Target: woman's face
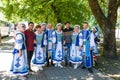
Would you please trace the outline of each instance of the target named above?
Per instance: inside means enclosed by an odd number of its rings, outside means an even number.
[[[37,28],[36,31],[41,32],[41,28]]]
[[[26,28],[25,25],[21,25],[20,27],[20,31],[23,32],[27,29]]]
[[[75,27],[74,30],[74,32],[78,33],[79,32],[79,28],[77,27]]]
[[[61,30],[61,26],[58,26],[57,29],[60,30]]]
[[[41,28],[42,31],[46,30],[46,25],[42,25]]]

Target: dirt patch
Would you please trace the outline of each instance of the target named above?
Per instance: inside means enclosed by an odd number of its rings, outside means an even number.
[[[110,77],[115,79],[116,80],[120,80],[120,42],[117,42],[117,51],[118,59],[117,60],[105,58],[102,56],[99,57],[97,61],[98,65],[97,63],[97,67],[96,65],[95,68],[104,74],[109,76]],[[102,48],[100,48],[99,53],[102,54],[103,52],[102,53]]]

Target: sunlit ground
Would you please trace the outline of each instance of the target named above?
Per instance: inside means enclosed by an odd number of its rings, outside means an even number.
[[[10,69],[12,58],[12,53],[6,53],[2,52],[4,53],[0,52],[0,71],[7,71],[5,70],[9,71]]]

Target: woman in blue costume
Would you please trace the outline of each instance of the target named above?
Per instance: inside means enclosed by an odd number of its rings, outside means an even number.
[[[25,29],[25,25],[23,24],[22,23],[19,27],[19,31],[17,31],[15,38],[15,44],[13,52],[13,59],[12,64],[11,71],[13,74],[13,76],[14,74],[17,78],[18,76],[23,79],[24,78],[25,80],[26,77],[24,76],[28,74],[28,68],[27,55],[25,41],[25,37],[24,33]]]
[[[97,45],[94,47],[93,54],[94,52],[95,56],[99,56],[98,50],[97,46],[98,48],[98,42],[100,41],[99,38],[98,28],[96,27],[94,27],[93,30],[95,43]]]
[[[62,29],[61,31],[62,27],[62,25],[63,24],[59,23],[56,25],[57,29],[57,30],[52,33],[53,35],[52,41],[54,45],[53,46],[53,62],[55,63],[55,67],[58,67],[63,68],[63,66],[61,64],[64,58],[64,51],[62,43],[63,43],[62,36]]]
[[[71,49],[70,54],[70,60],[69,60],[73,65],[74,63],[74,69],[77,69],[78,65],[82,63],[82,52],[83,51],[79,50],[79,32],[80,26],[79,25],[75,25],[74,27],[74,31],[72,35],[72,45],[70,51]]]
[[[33,64],[34,64],[38,66],[39,70],[43,70],[43,66],[45,66],[46,60],[45,48],[47,44],[47,41],[45,37],[46,37],[44,32],[42,32],[41,27],[42,26],[38,25],[36,27],[35,38],[37,42],[36,45],[35,51],[33,52],[35,52],[34,55],[33,62],[32,60]]]
[[[94,38],[95,44],[94,48],[92,52],[93,52],[93,58],[95,62],[92,64],[95,65],[97,64],[97,57],[99,56],[98,49],[98,42],[100,42],[98,29],[99,28],[95,27],[93,28]]]

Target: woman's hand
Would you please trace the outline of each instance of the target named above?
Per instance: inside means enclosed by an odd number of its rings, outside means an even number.
[[[37,40],[34,40],[35,45],[37,42]]]
[[[21,58],[22,54],[22,50],[19,50],[19,55]]]
[[[81,51],[83,47],[81,46],[79,46],[79,51]]]
[[[66,43],[66,41],[63,41],[63,45],[67,44]]]

